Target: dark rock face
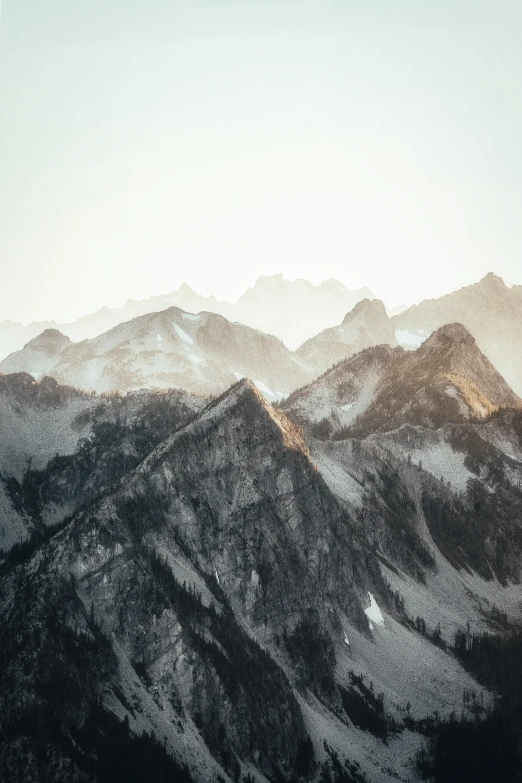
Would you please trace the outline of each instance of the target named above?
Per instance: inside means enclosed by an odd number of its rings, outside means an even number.
[[[4,567],[4,594],[13,596],[2,617],[6,627],[21,621],[16,602],[20,599],[31,623],[47,626],[49,643],[63,645],[59,649],[35,646],[35,659],[48,665],[53,656],[62,657],[74,676],[74,665],[88,668],[93,690],[77,693],[67,687],[66,711],[59,716],[58,736],[81,731],[85,718],[100,695],[108,690],[139,715],[149,709],[144,691],[153,687],[156,710],[165,711],[183,726],[194,724],[216,762],[229,771],[236,758],[253,764],[268,776],[292,777],[297,753],[307,738],[303,719],[293,688],[313,690],[336,710],[342,708],[335,682],[336,648],[344,615],[363,633],[369,632],[361,601],[370,588],[387,607],[391,601],[372,553],[349,514],[336,502],[312,463],[300,433],[285,417],[270,407],[249,382],[244,381],[163,442],[114,489],[66,523],[58,534],[27,558],[17,550]],[[81,447],[61,472],[52,465],[38,493],[64,492],[63,479],[85,497],[97,475]],[[30,654],[31,635],[11,651],[10,675],[23,691],[24,662]],[[15,725],[26,714],[13,703],[0,708]],[[130,667],[141,676],[141,685],[130,685],[124,671]],[[70,648],[82,647],[87,658],[69,663]],[[34,698],[30,708],[42,719],[34,684],[28,687]],[[111,463],[111,449],[99,452],[106,469]],[[26,592],[14,599],[21,582],[28,584]],[[121,442],[121,433],[112,431],[109,439]],[[93,639],[92,648],[83,644],[83,634]],[[46,596],[44,608],[32,595]],[[85,469],[83,481],[72,480]],[[150,446],[155,428],[149,426]]]

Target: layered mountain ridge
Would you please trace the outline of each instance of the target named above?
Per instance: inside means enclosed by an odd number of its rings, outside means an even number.
[[[405,423],[433,428],[447,422],[487,416],[500,408],[521,406],[520,399],[479,349],[472,335],[460,324],[451,324],[438,329],[414,352],[380,346],[368,349],[334,367],[310,385],[292,394],[282,405],[284,411],[292,412],[296,420],[313,426],[316,434],[330,435],[334,432],[362,437],[375,432],[392,430]]]
[[[205,312],[196,315],[173,307],[160,312],[142,316],[120,325],[96,338],[73,344],[64,337],[62,341],[54,339],[53,344],[62,347],[50,353],[47,349],[50,332],[46,332],[0,364],[0,369],[8,373],[13,366],[40,378],[41,371],[33,371],[33,367],[41,367],[61,383],[92,391],[102,392],[135,390],[142,388],[184,388],[196,393],[219,394],[239,378],[246,376],[251,377],[271,400],[281,399],[304,380],[313,377],[313,370],[302,362],[296,360],[280,340],[245,326],[231,323],[221,316]]]
[[[38,322],[25,325],[11,321],[0,322],[0,361],[11,353],[19,350],[29,341],[46,329],[58,330],[75,342],[93,338],[125,322],[144,315],[175,307],[188,312],[211,312],[221,315],[230,321],[241,323],[269,334],[275,334],[292,349],[319,331],[341,319],[357,302],[366,297],[374,297],[368,287],[352,291],[336,280],[325,281],[317,286],[306,280],[287,281],[281,274],[260,277],[254,286],[247,289],[235,303],[222,301],[213,296],[200,296],[186,284],[182,284],[178,291],[138,301],[130,299],[120,308],[103,307],[99,311],[82,317],[72,323]],[[302,312],[311,313],[305,322],[301,317]]]
[[[332,365],[357,353],[366,348],[382,344],[393,346],[397,345],[394,329],[382,302],[376,299],[364,299],[355,306],[344,318],[340,326],[328,329],[305,342],[296,352],[297,356],[311,366],[318,372],[323,372]]]
[[[59,344],[59,371],[74,384],[66,387],[50,376],[38,380],[23,372],[0,376],[0,415],[4,437],[0,450],[0,637],[0,773],[3,779],[85,783],[149,779],[257,783],[379,783],[419,781],[440,732],[463,730],[487,723],[495,683],[465,657],[485,631],[500,645],[516,636],[522,613],[522,409],[520,401],[461,322],[441,326],[413,352],[385,344],[367,345],[373,311],[388,330],[382,303],[366,301],[344,319],[349,334],[342,351],[364,346],[309,383],[308,361],[290,354],[279,341],[207,313],[196,315],[174,308],[118,326],[97,341],[61,346],[61,336],[45,334],[35,347]],[[208,367],[214,383],[212,398],[173,388],[136,390],[145,376],[161,380],[161,356],[175,356],[176,367]],[[105,379],[106,389],[129,388],[127,394],[79,391],[86,378]],[[186,369],[187,386],[208,393],[207,378]],[[281,377],[301,388],[282,400]],[[317,344],[332,345],[327,332]]]

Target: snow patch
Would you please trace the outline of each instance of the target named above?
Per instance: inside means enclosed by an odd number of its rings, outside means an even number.
[[[370,606],[364,610],[369,622],[370,631],[373,629],[373,624],[383,627],[385,626],[384,619],[380,609],[372,593],[368,592],[368,594],[370,601]]]
[[[192,321],[196,321],[200,320],[200,316],[194,314],[183,312],[182,315],[183,319]]]
[[[188,354],[188,357],[193,363],[198,364],[203,364],[204,362],[204,360],[196,355],[194,354]]]
[[[396,330],[395,335],[398,343],[401,345],[413,348],[418,348],[427,338],[430,334],[425,330],[418,330],[414,332],[409,330]]]
[[[286,398],[289,395],[281,392],[274,392],[261,381],[259,380],[254,380],[254,384],[257,388],[269,402],[278,402]]]
[[[353,403],[348,403],[344,405],[340,406],[340,410],[346,411],[350,409],[354,406],[355,403],[351,402]]]
[[[260,380],[254,380],[254,383],[258,390],[271,402],[275,401],[277,399],[277,395],[268,387]]]
[[[184,341],[189,344],[193,344],[193,339],[180,327],[175,323],[173,323],[173,325],[174,329],[180,338]]]
[[[161,346],[163,342],[163,338],[162,337],[159,333],[156,335],[158,346]]]
[[[235,371],[233,373],[237,380],[239,381],[243,379],[244,377],[243,375]]]

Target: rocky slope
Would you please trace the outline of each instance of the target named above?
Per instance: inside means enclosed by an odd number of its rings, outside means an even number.
[[[164,393],[149,392],[101,398],[59,384],[52,378],[44,377],[39,383],[25,373],[0,376],[0,419],[3,436],[0,443],[0,548],[6,551],[32,534],[43,531],[47,525],[58,523],[80,503],[94,498],[105,488],[137,464],[155,445],[197,413],[207,403],[202,399],[177,390]]]
[[[491,273],[477,283],[436,299],[426,300],[411,307],[392,319],[399,343],[407,347],[416,347],[431,333],[445,324],[458,322],[464,325],[474,337],[480,349],[517,393],[522,395],[522,371],[519,358],[522,341],[522,299],[520,286],[507,287],[501,278]]]
[[[372,402],[377,389],[398,357],[403,354],[403,349],[383,345],[373,348],[367,349],[347,360],[340,362],[310,384],[292,393],[281,405],[282,410],[314,436],[320,438],[328,438],[353,423],[366,409]]]
[[[191,314],[174,307],[163,311],[133,319],[93,339],[65,346],[46,371],[61,383],[99,392],[132,390],[142,388],[185,388],[196,393],[219,394],[240,378],[249,376],[271,400],[281,399],[313,374],[310,368],[294,358],[280,340],[247,327],[231,323],[221,316],[210,313]],[[32,374],[38,361],[35,343],[40,351],[45,334],[0,364],[0,370],[14,366]]]
[[[64,430],[81,428],[77,441],[65,439],[64,453],[11,477],[11,491],[32,522],[36,536],[0,561],[0,772],[4,778],[67,781],[175,779],[202,781],[343,781],[377,783],[421,780],[416,754],[445,716],[482,714],[491,697],[463,667],[456,654],[455,635],[497,631],[521,619],[522,415],[516,398],[461,325],[440,329],[415,354],[381,345],[352,357],[288,400],[288,414],[305,422],[303,431],[245,379],[209,403],[178,391],[138,393],[102,399],[22,376],[1,378],[11,405],[67,411],[76,399],[85,407],[79,414],[62,413]],[[314,438],[310,424],[333,421],[336,405],[360,405],[350,432],[362,420],[362,435],[340,438],[341,418],[333,440]],[[25,420],[11,412],[13,433]]]
[[[393,346],[397,345],[394,328],[381,301],[364,299],[355,306],[344,318],[340,325],[323,331],[307,341],[296,351],[296,355],[320,373],[342,360],[346,359],[363,350],[370,347],[383,344]]]
[[[409,627],[401,602],[383,580],[381,559],[391,555],[406,574],[434,570],[433,560],[415,526],[415,513],[398,523],[405,506],[400,485],[372,504],[372,524],[331,489],[329,470],[318,471],[298,430],[244,380],[151,450],[139,465],[89,498],[51,538],[14,553],[3,563],[0,620],[3,638],[0,762],[8,771],[41,756],[42,726],[46,725],[46,753],[39,766],[59,780],[103,778],[110,759],[103,736],[118,736],[125,749],[144,730],[155,735],[147,752],[159,763],[172,763],[196,780],[238,779],[252,773],[260,780],[329,777],[357,781],[407,780],[415,773],[413,755],[422,737],[411,726],[431,710],[453,710],[460,689],[478,687],[449,655]],[[407,698],[413,705],[414,723],[406,730],[400,713]],[[423,677],[413,683],[405,661],[422,660]],[[76,472],[92,475],[94,466],[68,460]],[[445,666],[446,680],[437,683],[437,668]],[[409,537],[401,533],[400,524],[412,527]]]
[[[520,406],[520,400],[477,346],[471,334],[460,324],[450,324],[439,329],[415,351],[411,352],[381,346],[365,351],[333,368],[316,381],[290,396],[283,404],[283,409],[299,422],[312,427],[315,434],[322,437],[352,435],[359,438],[381,431],[393,430],[405,423],[434,428],[446,423],[484,417],[500,408]]]

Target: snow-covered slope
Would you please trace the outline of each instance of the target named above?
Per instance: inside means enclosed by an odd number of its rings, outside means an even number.
[[[194,315],[173,307],[163,311],[143,316],[122,324],[93,339],[66,346],[46,372],[54,377],[61,383],[99,392],[145,388],[185,388],[198,393],[219,394],[242,377],[250,377],[270,400],[282,399],[314,374],[304,364],[296,361],[280,340],[245,326],[231,323],[221,316],[206,312]],[[33,344],[29,343],[22,351],[0,363],[0,369],[15,363],[29,372],[34,362]]]
[[[385,344],[393,347],[397,345],[394,329],[382,302],[376,299],[363,299],[345,317],[339,326],[325,330],[307,341],[296,351],[296,355],[313,367],[318,372],[323,372],[333,365],[367,348],[378,345]]]

